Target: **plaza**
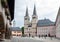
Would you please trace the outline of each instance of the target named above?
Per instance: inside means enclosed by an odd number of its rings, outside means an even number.
[[[43,37],[37,38],[39,37],[33,37],[35,38],[29,37],[12,37],[12,38],[8,40],[9,39],[3,40],[5,41],[0,41],[1,42],[60,42],[60,40],[55,38],[52,38],[52,39],[48,37],[46,37],[46,39]]]

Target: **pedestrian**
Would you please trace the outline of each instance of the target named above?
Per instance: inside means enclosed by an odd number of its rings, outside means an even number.
[[[52,41],[52,37],[51,35],[51,39]]]
[[[40,39],[40,34],[39,37]]]

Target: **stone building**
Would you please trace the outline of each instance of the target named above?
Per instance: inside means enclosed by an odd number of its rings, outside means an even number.
[[[21,28],[17,27],[12,27],[10,28],[12,36],[22,36],[22,32]]]
[[[24,31],[25,35],[30,36],[36,36],[36,32],[37,24],[38,17],[36,13],[36,7],[34,5],[34,9],[32,17],[32,21],[30,23],[30,18],[28,14],[28,7],[26,10],[26,14],[24,18]]]
[[[15,15],[11,14],[14,13],[14,8],[15,7],[10,5],[11,4],[10,0],[9,1],[9,2],[6,0],[0,0],[0,40],[3,39],[10,39],[11,35],[10,26],[11,28],[11,22],[13,19],[12,15],[13,16]],[[13,8],[12,10],[10,9],[12,6]],[[10,4],[8,3],[10,2]],[[13,10],[13,12],[11,11]]]
[[[50,21],[49,19],[39,20],[38,21],[38,17],[36,13],[36,8],[34,4],[34,8],[32,18],[31,22],[30,23],[30,19],[28,11],[28,7],[26,10],[26,15],[24,17],[24,32],[25,36],[38,36],[41,35],[39,36],[46,35],[48,36],[50,33],[51,36],[55,36],[55,22]]]
[[[55,22],[53,22],[48,19],[44,19],[42,20],[38,20],[37,27],[37,36],[50,36],[48,35],[52,36],[55,36],[55,28],[56,30],[55,26]]]
[[[59,8],[56,20],[56,24],[55,22],[56,26],[56,37],[59,38],[60,38],[60,8]]]

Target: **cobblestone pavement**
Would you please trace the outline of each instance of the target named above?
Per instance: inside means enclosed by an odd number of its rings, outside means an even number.
[[[46,38],[44,38],[40,37],[42,38],[34,37],[35,38],[29,37],[12,37],[14,38],[9,39],[11,40],[7,39],[3,41],[0,41],[1,42],[60,42],[60,40],[53,38],[52,39],[48,37]]]
[[[0,41],[1,42],[45,42],[40,40],[36,40],[26,37],[13,37],[12,39],[8,40],[9,39],[2,41]]]

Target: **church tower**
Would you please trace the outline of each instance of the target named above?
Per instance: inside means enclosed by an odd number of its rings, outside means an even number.
[[[27,37],[28,35],[28,27],[30,19],[28,13],[28,8],[26,8],[26,15],[24,17],[24,33]]]
[[[37,25],[38,17],[36,13],[36,8],[34,4],[34,8],[32,18],[32,29],[35,30],[31,32],[34,32],[33,36],[35,36],[37,32],[36,29],[37,29]]]

